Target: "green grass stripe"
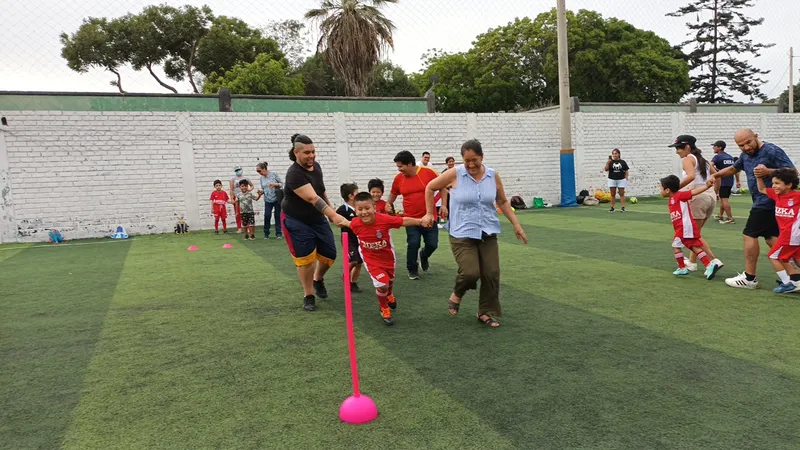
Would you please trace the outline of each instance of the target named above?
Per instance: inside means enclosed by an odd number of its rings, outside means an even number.
[[[397,325],[393,330],[382,326],[372,306],[356,309],[357,326],[423,375],[429,384],[444,390],[521,448],[746,448],[765,444],[772,448],[795,448],[800,442],[794,419],[784,412],[800,409],[800,384],[795,377],[673,336],[564,304],[561,298],[587,294],[563,287],[578,282],[572,278],[563,279],[568,271],[552,263],[554,254],[510,244],[510,236],[505,236],[502,253],[504,267],[503,302],[506,313],[499,330],[484,329],[474,321],[475,293],[466,296],[460,317],[448,317],[445,300],[450,293],[455,267],[445,241],[432,260],[433,268],[419,283],[399,279]],[[553,285],[555,292],[539,290],[539,281]],[[402,232],[395,234],[396,246],[403,248]],[[579,263],[579,257],[571,258],[571,272]],[[601,297],[597,301],[616,302],[615,297]],[[734,346],[737,336],[729,336],[729,346]],[[339,286],[338,279],[329,284]]]
[[[374,397],[381,411],[379,422],[355,428],[338,422],[338,406],[351,391],[343,316],[324,302],[316,314],[302,312],[300,290],[284,243],[273,242],[241,243],[238,238],[192,235],[188,238],[168,236],[137,241],[130,253],[86,379],[86,389],[65,442],[67,448],[381,448],[480,448],[474,433],[489,439],[497,449],[513,447],[443,391],[426,386],[423,379],[385,348],[359,332],[358,340],[363,392]],[[261,252],[283,269],[278,271],[249,249]],[[234,241],[235,249],[221,250],[224,241]],[[184,251],[191,242],[201,247],[199,252]]]
[[[0,373],[0,447],[17,449],[30,448],[57,448],[67,428],[72,410],[79,401],[85,373],[104,320],[129,248],[128,242],[116,245],[45,249],[2,250],[0,256],[5,259],[0,266],[0,283],[3,293],[0,305]]]
[[[0,246],[0,263],[9,259],[27,249],[30,245],[16,245],[12,246]]]

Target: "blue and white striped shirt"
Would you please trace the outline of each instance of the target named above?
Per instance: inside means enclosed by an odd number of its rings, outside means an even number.
[[[495,207],[495,202],[497,194],[497,186],[495,176],[495,170],[485,166],[485,174],[478,182],[468,173],[464,165],[456,166],[456,187],[449,190],[450,196],[449,231],[451,236],[458,238],[482,239],[484,233],[490,235],[499,234],[501,230]]]

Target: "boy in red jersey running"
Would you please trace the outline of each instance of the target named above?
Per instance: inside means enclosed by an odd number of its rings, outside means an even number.
[[[795,169],[776,169],[772,175],[772,188],[767,188],[762,177],[757,177],[757,185],[760,193],[766,195],[776,203],[775,215],[780,231],[778,239],[769,252],[769,258],[781,281],[780,285],[772,290],[778,294],[796,291],[800,288],[800,272],[789,261],[800,259],[800,213],[800,191],[795,190],[800,183]],[[760,168],[767,169],[762,164]]]
[[[215,220],[214,224],[215,226],[215,234],[219,234],[219,222],[222,221],[223,228],[223,232],[227,234],[227,205],[230,201],[228,194],[222,188],[222,184],[221,180],[214,180],[214,191],[212,191],[210,198],[212,209],[212,214]]]
[[[368,191],[371,195],[375,203],[375,208],[377,213],[383,214],[387,213],[386,208],[387,202],[381,198],[384,196],[384,182],[380,179],[376,178],[369,180],[368,185]]]
[[[679,267],[673,274],[677,276],[682,275],[688,275],[689,271],[686,267],[682,250],[684,246],[696,254],[698,258],[706,267],[705,276],[707,280],[712,280],[720,269],[724,266],[722,262],[715,258],[708,244],[701,237],[700,230],[693,217],[688,203],[693,197],[707,191],[713,184],[712,180],[708,184],[689,191],[678,191],[681,181],[676,175],[671,175],[660,180],[661,186],[661,193],[663,197],[669,197],[669,209],[672,222],[675,232],[673,243],[674,255]]]
[[[396,216],[376,213],[374,200],[368,191],[356,194],[354,202],[357,216],[351,221],[350,228],[358,238],[360,252],[364,263],[364,267],[369,274],[375,288],[383,320],[386,325],[393,325],[392,311],[397,307],[397,301],[393,293],[393,283],[395,276],[396,257],[391,236],[391,229],[406,226],[421,226],[421,219]]]

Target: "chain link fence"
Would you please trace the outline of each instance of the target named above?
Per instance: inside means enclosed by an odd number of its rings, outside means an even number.
[[[39,0],[34,2],[3,2],[0,25],[0,90],[29,91],[55,91],[116,92],[117,88],[109,83],[117,78],[108,71],[95,67],[82,74],[71,70],[61,55],[60,33],[74,33],[86,18],[116,18],[129,13],[137,14],[144,8],[158,2],[141,0],[117,1],[83,0],[76,3],[54,0]],[[555,7],[555,0],[498,0],[494,2],[471,0],[402,0],[380,8],[397,27],[394,36],[395,49],[384,56],[410,73],[422,69],[422,56],[431,48],[452,52],[467,51],[475,37],[491,28],[504,25],[518,17],[533,17]],[[754,6],[746,11],[749,16],[765,18],[765,24],[754,28],[750,36],[754,41],[776,44],[752,62],[756,67],[771,70],[761,91],[772,98],[785,90],[788,79],[788,48],[793,45],[800,50],[800,29],[794,23],[800,15],[800,3],[792,0],[753,0]],[[685,22],[707,18],[701,13],[681,18],[665,17],[691,0],[660,0],[656,2],[643,2],[636,0],[569,0],[566,6],[571,10],[588,9],[598,11],[605,17],[618,17],[644,30],[651,30],[676,45],[686,39]],[[236,17],[256,28],[268,28],[272,23],[296,19],[305,25],[303,56],[312,55],[319,34],[314,23],[304,20],[305,11],[321,6],[319,0],[275,0],[267,2],[245,0],[207,1],[184,0],[165,3],[177,7],[187,4],[198,7],[206,5],[218,16]],[[127,92],[171,93],[159,85],[146,69],[136,71],[125,63],[120,69],[120,77]],[[191,86],[185,81],[168,81],[181,93],[192,93]],[[162,67],[158,66],[153,69],[162,80],[167,80]]]

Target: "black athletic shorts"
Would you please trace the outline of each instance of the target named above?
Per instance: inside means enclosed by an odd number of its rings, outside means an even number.
[[[779,236],[779,228],[775,216],[775,209],[762,209],[752,208],[750,212],[747,222],[743,231],[743,235],[755,238],[762,237],[766,239]]]
[[[732,190],[732,186],[721,186],[720,189],[719,194],[720,199],[724,198],[725,199],[730,198]]]

